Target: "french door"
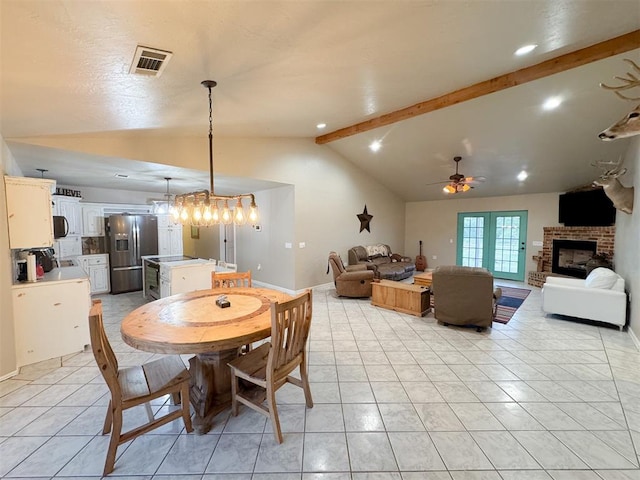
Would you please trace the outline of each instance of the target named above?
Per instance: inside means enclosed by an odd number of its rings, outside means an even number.
[[[505,211],[501,212],[484,212],[458,213],[457,254],[456,262],[458,265],[487,268],[497,278],[524,281],[526,250],[527,211]]]

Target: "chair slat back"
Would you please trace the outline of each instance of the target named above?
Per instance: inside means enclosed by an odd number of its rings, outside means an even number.
[[[272,304],[271,311],[272,324],[271,329],[271,350],[266,371],[275,371],[289,364],[300,357],[304,351],[309,333],[312,315],[312,290],[308,290],[290,301]]]
[[[121,395],[121,391],[118,379],[118,364],[117,359],[111,347],[104,329],[101,300],[93,300],[89,315],[89,324],[91,345],[94,357],[101,373],[113,395],[118,399]]]
[[[211,275],[212,281],[212,288],[227,288],[248,287],[252,287],[251,275],[251,271],[243,272],[217,272],[213,271]]]

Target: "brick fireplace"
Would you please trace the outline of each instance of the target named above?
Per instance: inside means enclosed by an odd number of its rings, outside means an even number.
[[[595,251],[595,254],[606,254],[613,259],[615,235],[615,225],[605,227],[543,227],[543,247],[539,260],[539,271],[528,272],[528,284],[539,287],[543,285],[547,276],[573,276],[580,277],[579,267],[573,268],[572,260],[567,260],[568,251],[572,249],[577,253],[571,253],[571,259],[575,258],[575,264],[581,264],[586,251]],[[553,271],[554,262],[570,268],[563,271],[562,267]],[[557,248],[554,255],[554,240]],[[567,250],[563,252],[560,248]]]

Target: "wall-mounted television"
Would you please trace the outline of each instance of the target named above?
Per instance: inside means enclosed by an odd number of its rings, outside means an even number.
[[[602,188],[590,190],[564,193],[559,195],[559,222],[567,226],[609,226],[615,224],[615,219],[616,211],[611,201],[605,194]]]

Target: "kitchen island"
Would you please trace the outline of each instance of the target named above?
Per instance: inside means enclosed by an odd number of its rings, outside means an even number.
[[[144,297],[150,300],[155,300],[180,293],[211,289],[211,271],[222,272],[233,271],[229,268],[218,266],[216,261],[185,256],[177,256],[167,255],[165,256],[143,256],[144,271],[143,280],[144,285],[143,292]]]
[[[16,347],[16,358],[18,367],[82,351],[90,342],[88,323],[88,315],[91,303],[89,279],[81,267],[73,266],[54,269],[44,274],[44,278],[35,282],[18,282],[12,285]]]

